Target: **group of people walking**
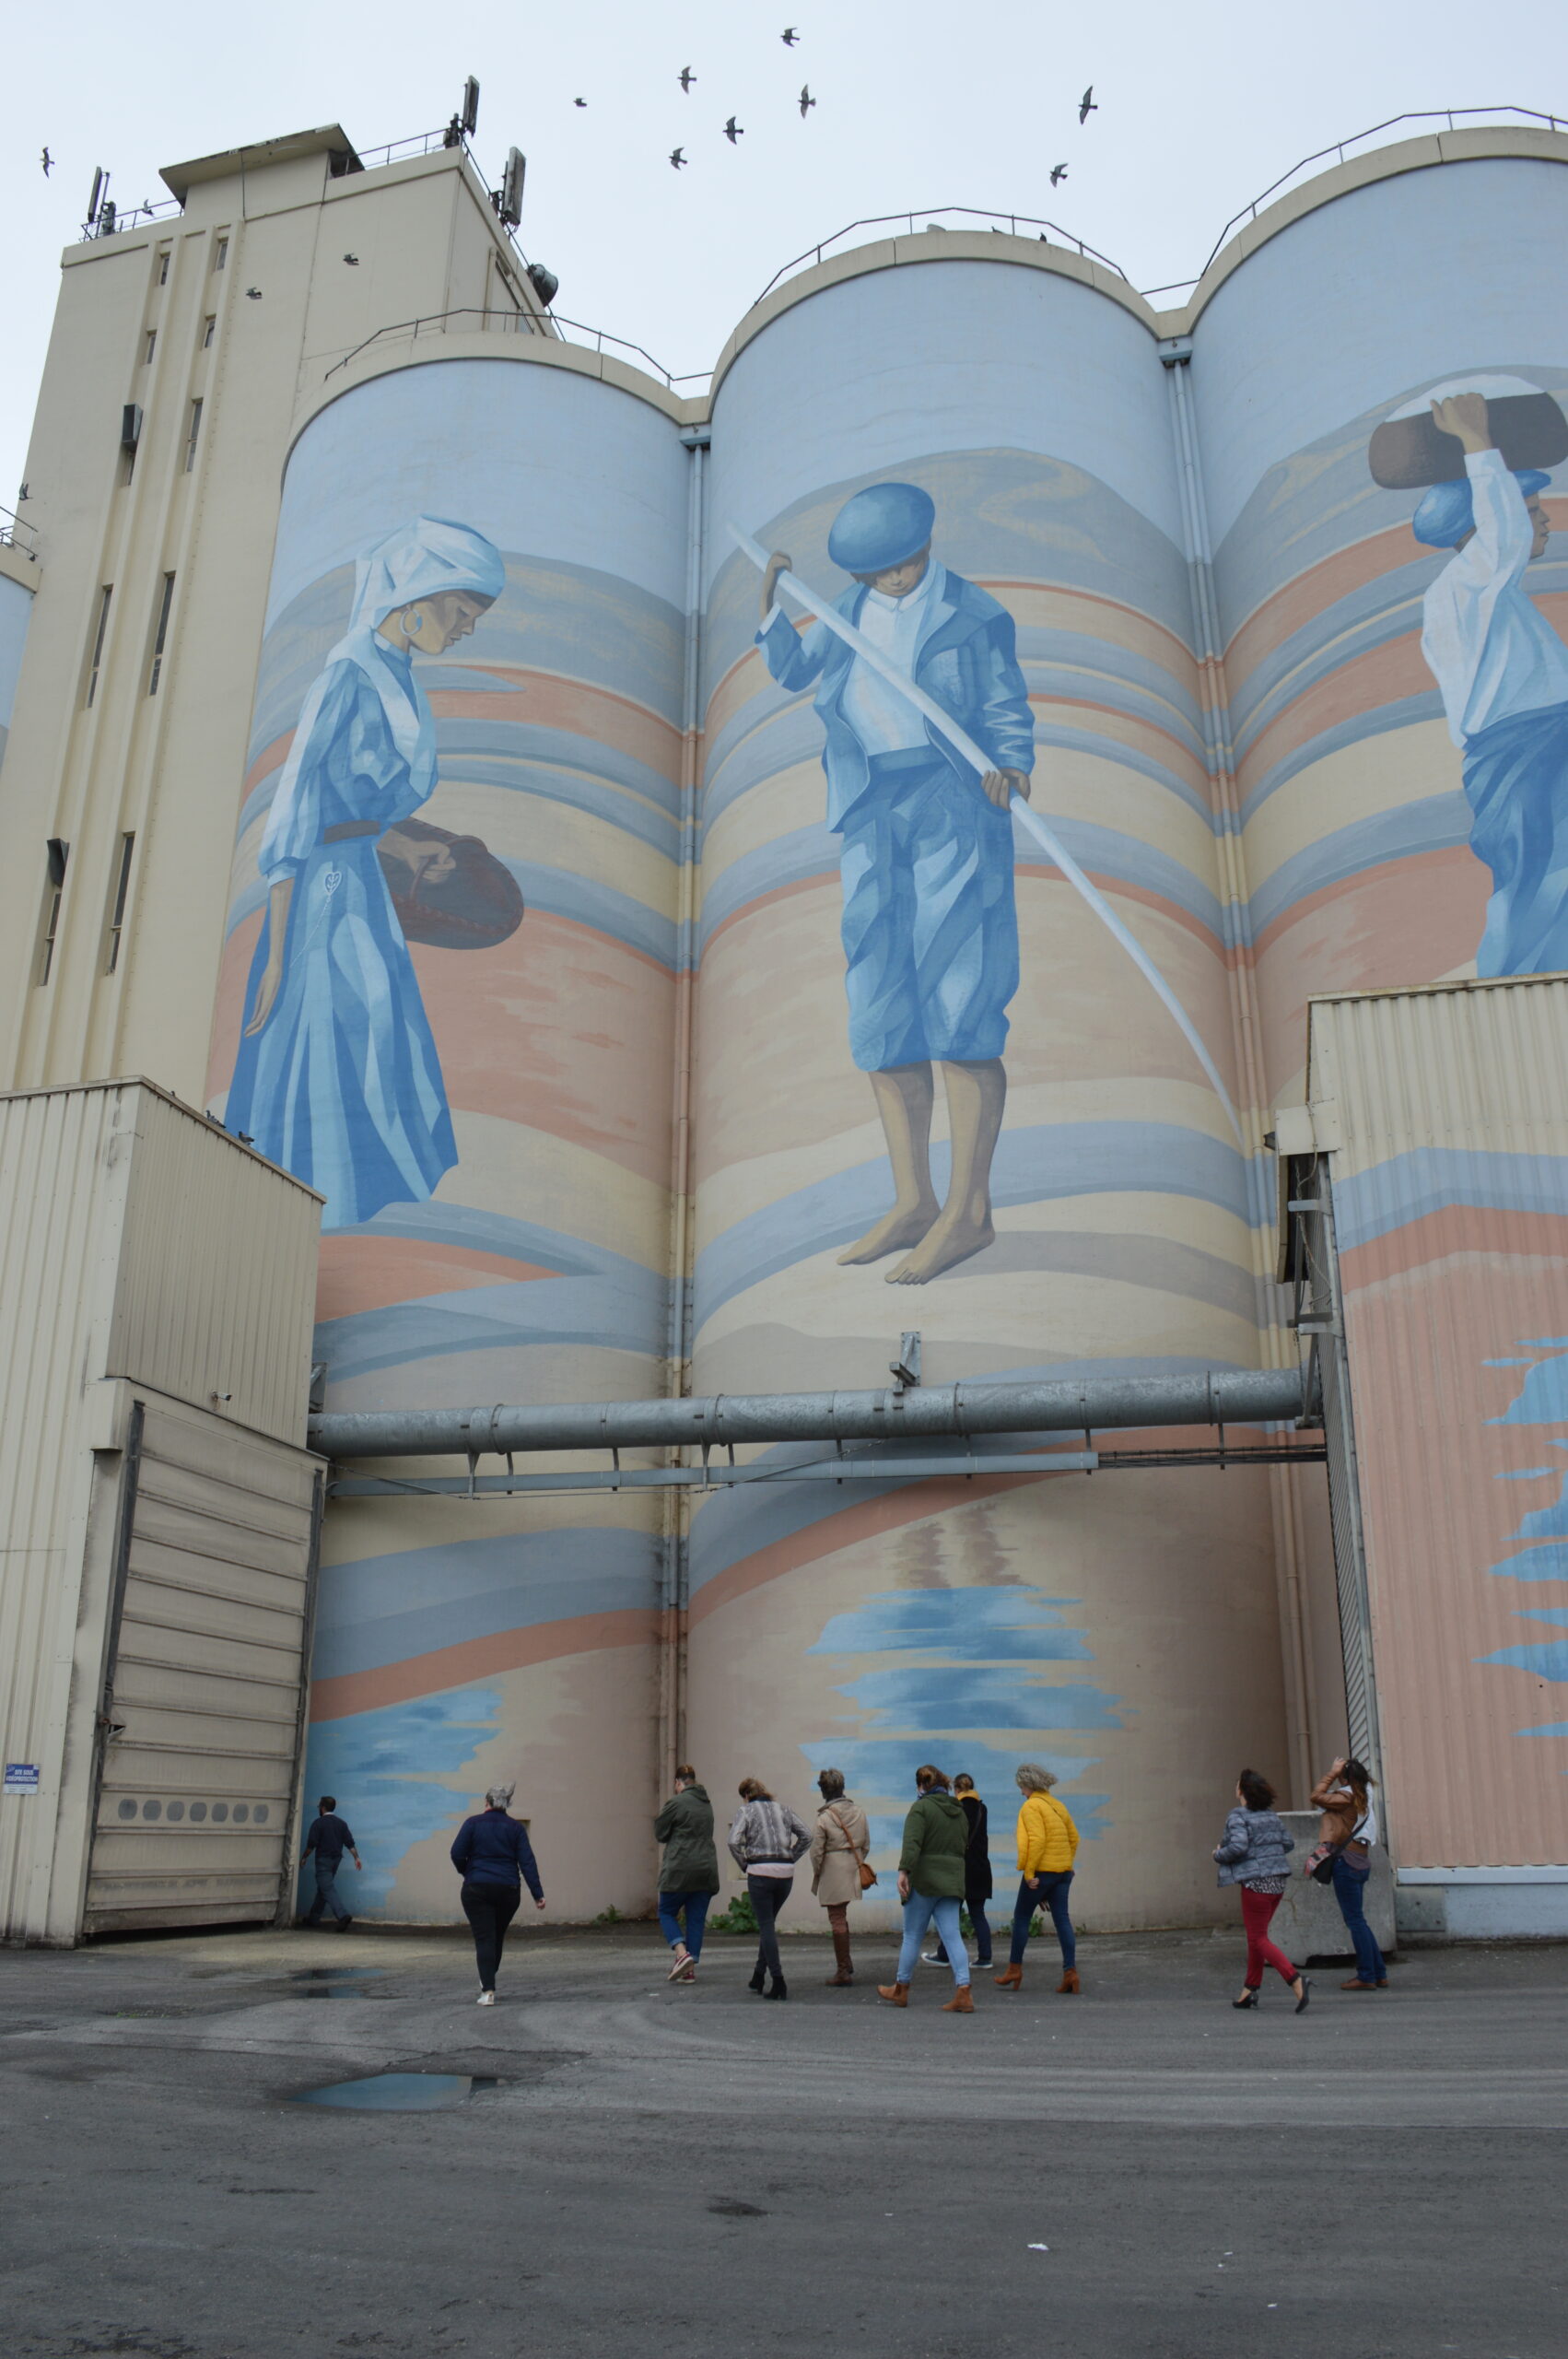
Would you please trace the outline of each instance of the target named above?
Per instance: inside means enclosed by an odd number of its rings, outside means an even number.
[[[967,1908],[980,1971],[993,1966],[989,1813],[972,1778],[924,1763],[915,1772],[916,1797],[906,1816],[896,1879],[903,1931],[894,1981],[877,1987],[880,2001],[906,2008],[919,1962],[949,1968],[954,1988],[943,2012],[973,2013],[972,1971],[960,1911]],[[871,1825],[838,1769],[824,1768],[817,1780],[821,1800],[812,1827],[755,1777],[742,1778],[727,1848],[744,1875],[758,1941],[750,1989],[773,2001],[789,1997],[777,1930],[800,1862],[810,1860],[813,1893],[826,1915],[835,1956],[828,1987],[851,1988],[856,1978],[848,1911],[879,1879],[870,1864]],[[1246,1977],[1235,2008],[1257,2007],[1269,1966],[1286,1983],[1300,2014],[1309,2004],[1312,1982],[1269,1937],[1271,1923],[1289,1882],[1294,1841],[1277,1813],[1275,1790],[1258,1771],[1244,1769],[1214,1856],[1220,1885],[1238,1888],[1246,1943]],[[994,1981],[1000,1990],[1017,1991],[1036,1920],[1048,1916],[1061,1952],[1060,1996],[1081,1992],[1069,1900],[1080,1836],[1047,1767],[1026,1762],[1018,1766],[1017,1869],[1008,1963]],[[525,1884],[542,1911],[544,1889],[525,1824],[509,1816],[512,1783],[490,1787],[484,1810],[464,1820],[451,1848],[463,1909],[474,1933],[482,2005],[493,2005],[505,1938]],[[1331,1884],[1356,1954],[1356,1973],[1340,1987],[1354,1993],[1383,1990],[1387,1979],[1383,1955],[1364,1914],[1364,1895],[1379,1826],[1369,1772],[1356,1759],[1338,1756],[1309,1799],[1323,1817],[1305,1872]],[[653,1824],[661,1856],[657,1915],[672,1955],[670,1981],[695,1984],[709,1907],[720,1884],[713,1804],[689,1763],[676,1769],[673,1793]],[[323,1795],[305,1848],[316,1860],[317,1894],[307,1924],[329,1906],[342,1926],[351,1921],[333,1889],[343,1852],[361,1860],[333,1797]],[[934,1926],[937,1945],[920,1949]]]
[[[846,1791],[842,1772],[826,1767],[817,1780],[821,1799],[813,1828],[754,1777],[743,1778],[727,1845],[743,1872],[759,1936],[750,1989],[769,2001],[789,1997],[778,1937],[778,1919],[792,1890],[797,1863],[810,1858],[813,1891],[827,1917],[835,1954],[827,1987],[851,1987],[855,1978],[848,1909],[879,1881],[869,1861],[872,1837],[865,1811]],[[992,1938],[987,1910],[993,1893],[987,1807],[967,1774],[954,1778],[928,1763],[915,1771],[916,1797],[906,1820],[896,1880],[903,1914],[902,1941],[894,1982],[877,1989],[881,2001],[906,2007],[917,1961],[948,1966],[955,1987],[945,2012],[972,2013],[971,1968],[960,1911],[968,1908],[981,1969],[992,1964]],[[1074,1935],[1067,1905],[1079,1835],[1069,1812],[1051,1795],[1055,1774],[1037,1764],[1024,1764],[1015,1774],[1022,1800],[1018,1822],[1019,1895],[1014,1907],[1009,1963],[996,1987],[1016,1991],[1036,1911],[1048,1913],[1062,1950],[1061,1993],[1078,1993]],[[659,1920],[672,1952],[671,1981],[695,1982],[709,1902],[720,1886],[713,1806],[689,1764],[676,1770],[674,1792],[654,1824],[664,1848],[660,1879]],[[934,1922],[937,1948],[922,1954],[920,1945]]]

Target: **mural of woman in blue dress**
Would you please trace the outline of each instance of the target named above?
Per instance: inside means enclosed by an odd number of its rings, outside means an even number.
[[[358,559],[350,624],[307,697],[270,810],[258,857],[270,893],[245,994],[240,1044],[227,1103],[226,1125],[325,1196],[324,1228],[354,1227],[390,1203],[425,1201],[458,1158],[441,1069],[407,946],[377,850],[387,831],[424,805],[438,783],[434,718],[413,668],[413,651],[437,657],[467,635],[505,587],[504,559],[486,537],[462,523],[420,515],[380,540]]]

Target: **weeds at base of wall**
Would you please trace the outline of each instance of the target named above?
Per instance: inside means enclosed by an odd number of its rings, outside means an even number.
[[[738,1934],[757,1934],[759,1929],[755,1908],[748,1893],[743,1892],[736,1895],[725,1911],[708,1919],[706,1931],[712,1932]]]

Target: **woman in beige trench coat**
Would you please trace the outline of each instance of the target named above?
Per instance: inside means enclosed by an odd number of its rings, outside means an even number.
[[[864,1810],[845,1793],[843,1773],[832,1768],[823,1770],[817,1781],[823,1797],[810,1849],[813,1892],[826,1910],[834,1944],[836,1970],[827,1979],[830,1987],[848,1987],[854,1981],[848,1920],[848,1905],[861,1896],[860,1862],[866,1859],[870,1846],[869,1824]]]

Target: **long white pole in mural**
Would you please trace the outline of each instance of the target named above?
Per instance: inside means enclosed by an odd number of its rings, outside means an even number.
[[[1223,1105],[1239,1147],[1246,1153],[1246,1141],[1235,1108],[1199,1031],[1159,969],[1066,849],[1053,828],[1016,792],[1012,798],[1010,809],[1111,933],[1151,985],[1189,1044]],[[887,684],[902,694],[962,757],[983,777],[997,767],[949,714],[909,677],[898,672],[860,630],[789,570],[778,575],[777,583],[863,659]],[[769,562],[768,553],[732,522],[728,528],[740,548],[765,573]]]

